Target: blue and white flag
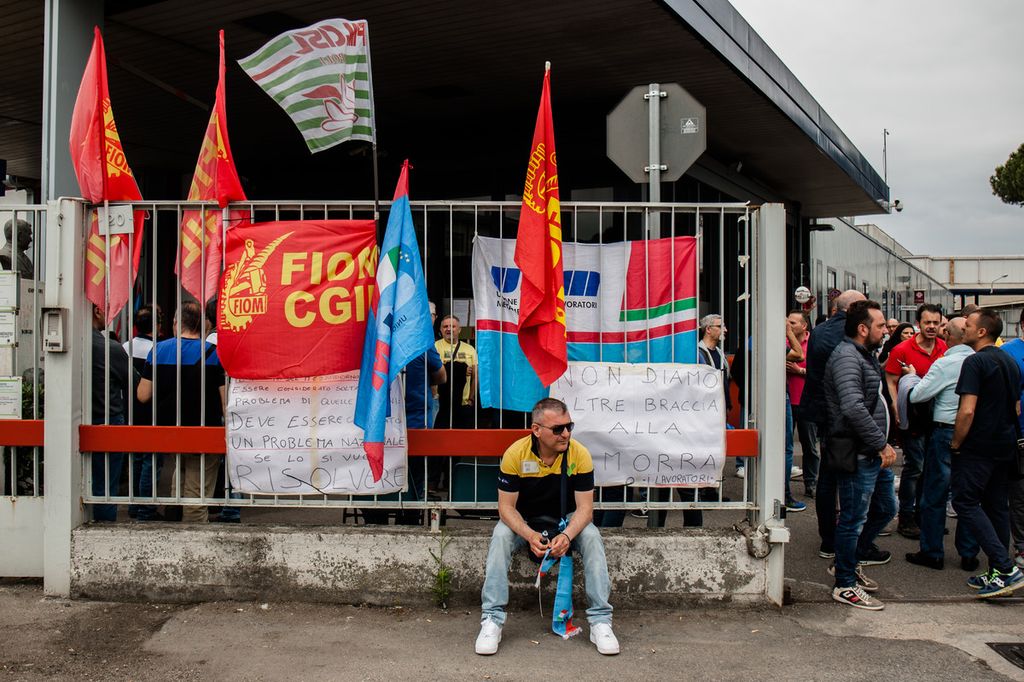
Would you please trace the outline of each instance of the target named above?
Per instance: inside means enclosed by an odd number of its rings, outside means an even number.
[[[376,288],[371,305],[365,337],[354,421],[364,432],[364,449],[375,481],[379,481],[383,471],[385,422],[388,415],[390,385],[410,361],[426,352],[434,343],[428,300],[419,249],[412,220],[408,194],[408,159],[403,165],[391,208],[376,276]]]

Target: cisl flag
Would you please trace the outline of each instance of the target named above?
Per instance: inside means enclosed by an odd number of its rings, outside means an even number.
[[[189,200],[217,201],[219,207],[223,209],[232,201],[242,201],[246,199],[235,167],[227,130],[225,83],[224,32],[219,31],[219,76],[214,107],[208,123],[188,196]],[[205,302],[216,295],[221,266],[222,211],[209,209],[203,210],[192,209],[183,212],[181,231],[181,250],[176,268],[185,289],[197,299]],[[235,227],[246,219],[246,213],[232,210],[229,214],[228,228]]]
[[[307,27],[286,32],[274,38],[239,63],[245,72],[284,109],[300,131],[310,151],[314,153],[350,140],[363,140],[375,142],[373,93],[369,49],[368,23],[364,20],[328,19]]]
[[[233,378],[256,379],[322,376],[357,369],[360,365],[364,334],[374,291],[378,257],[374,220],[328,220],[320,221],[283,221],[246,225],[226,232],[226,267],[221,280],[217,320],[219,358],[226,372]]]
[[[94,41],[73,110],[69,143],[70,153],[82,196],[93,204],[115,201],[138,201],[142,197],[121,145],[111,106],[107,81],[105,53],[101,34],[97,26],[94,30]],[[130,246],[127,234],[104,235],[100,232],[98,211],[94,208],[90,213],[89,238],[86,247],[86,273],[85,288],[88,299],[105,312],[105,320],[108,326],[127,301],[137,273],[142,247],[145,211],[134,211],[132,240]],[[109,287],[109,301],[105,294]]]

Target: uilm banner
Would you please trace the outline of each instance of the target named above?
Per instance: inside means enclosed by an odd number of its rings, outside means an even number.
[[[321,376],[359,368],[365,329],[375,284],[378,255],[374,220],[330,220],[326,221],[282,221],[240,226],[226,233],[226,267],[221,280],[218,307],[218,357],[231,378],[259,379]]]
[[[376,483],[363,449],[363,431],[353,424],[359,372],[349,372],[330,376],[279,380],[232,380],[228,394],[226,421],[228,470],[233,490],[249,494],[385,494],[407,489],[407,447],[402,384],[399,380],[391,384],[390,414],[385,425],[383,473]]]
[[[564,243],[562,248],[569,361],[696,363],[697,292],[696,241],[692,236],[603,244]],[[547,393],[520,348],[516,334],[522,274],[514,262],[515,240],[477,237],[473,253],[473,281],[482,406],[527,411]]]

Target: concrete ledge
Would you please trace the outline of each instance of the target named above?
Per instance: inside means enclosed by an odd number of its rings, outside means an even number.
[[[73,532],[71,592],[74,597],[119,601],[189,602],[215,600],[305,601],[386,605],[425,605],[433,602],[432,585],[436,567],[429,550],[437,551],[438,537],[421,529],[352,527],[210,526],[171,524],[84,525]],[[612,585],[612,604],[620,608],[673,605],[709,600],[751,603],[765,601],[765,561],[748,556],[744,537],[731,530],[689,530],[607,529],[603,531]],[[444,559],[453,572],[451,606],[478,606],[489,534],[478,530],[455,530]],[[537,604],[533,583],[537,566],[520,554],[515,559],[510,577],[513,604]],[[582,570],[576,567],[577,604],[585,604]],[[553,592],[555,580],[549,577],[544,588]]]

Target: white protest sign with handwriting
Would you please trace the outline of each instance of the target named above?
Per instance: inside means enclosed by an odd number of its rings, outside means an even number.
[[[260,494],[382,494],[406,490],[407,479],[407,440],[401,381],[391,386],[391,415],[386,424],[383,477],[375,484],[363,448],[363,431],[353,423],[358,385],[358,371],[320,377],[274,380],[232,380],[228,396],[226,424],[228,465],[232,487],[238,492]]]
[[[550,387],[550,396],[565,401],[576,427],[573,437],[586,446],[592,455],[597,486],[612,485],[704,487],[717,485],[721,479],[726,454],[725,439],[726,419],[721,371],[709,366],[667,363],[638,364],[571,362],[566,373]]]

